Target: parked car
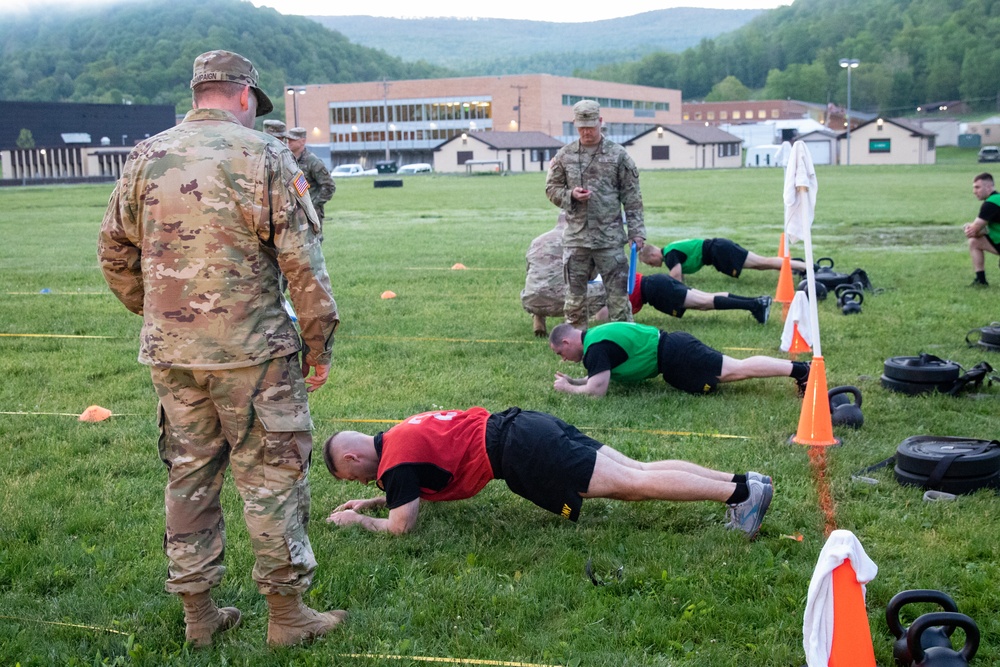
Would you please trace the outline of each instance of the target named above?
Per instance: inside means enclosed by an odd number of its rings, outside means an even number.
[[[978,162],[1000,162],[1000,149],[996,146],[984,146],[979,150],[978,157]]]
[[[352,163],[348,164],[342,164],[337,166],[332,170],[331,174],[334,178],[343,177],[366,176],[376,175],[378,173],[377,169],[372,169],[366,170],[359,164]]]
[[[396,172],[398,174],[409,174],[432,173],[433,169],[431,165],[426,163],[416,163],[412,164],[408,164],[398,168]]]

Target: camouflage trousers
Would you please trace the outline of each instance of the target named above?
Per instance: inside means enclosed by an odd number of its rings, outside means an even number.
[[[588,281],[595,271],[602,276],[606,295],[606,301],[610,321],[633,321],[630,304],[627,295],[628,261],[622,248],[596,249],[566,246],[563,251],[564,272],[567,289],[564,310],[566,321],[578,328],[585,328],[589,319],[588,306],[586,301]]]
[[[262,594],[304,592],[310,585],[316,564],[307,533],[310,505],[308,474],[312,449],[311,423],[306,391],[296,354],[251,367],[222,370],[203,370],[151,368],[152,381],[159,398],[159,454],[169,472],[165,495],[166,524],[164,550],[169,562],[165,589],[171,593],[198,593],[219,585],[224,573],[225,529],[220,494],[226,469],[230,466],[235,485],[243,501],[243,513],[256,559],[252,574]]]

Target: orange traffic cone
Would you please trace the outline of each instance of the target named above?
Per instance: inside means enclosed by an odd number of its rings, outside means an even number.
[[[792,341],[788,351],[790,355],[798,355],[796,354],[811,352],[811,348],[799,331],[799,330],[797,321],[793,323],[793,332]]]
[[[783,232],[780,236],[778,253],[777,257],[784,257],[785,253],[785,235]]]
[[[876,665],[870,628],[865,605],[864,594],[851,561],[847,559],[834,569],[832,574],[833,592],[833,635],[828,667],[872,667]]]
[[[831,414],[830,409],[824,360],[821,355],[813,358],[805,392],[797,433],[791,438],[791,442],[804,445],[823,446],[837,445],[841,444],[841,440],[833,436]]]

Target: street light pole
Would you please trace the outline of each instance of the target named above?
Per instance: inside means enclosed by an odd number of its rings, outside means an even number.
[[[299,125],[298,111],[297,104],[297,96],[307,93],[305,88],[295,88],[290,86],[285,89],[287,94],[292,97],[293,105],[293,125],[297,128]]]
[[[847,69],[847,112],[846,116],[847,126],[847,165],[850,166],[851,162],[851,118],[850,114],[851,108],[851,70],[859,67],[859,60],[855,59],[845,59],[839,61],[840,66]]]

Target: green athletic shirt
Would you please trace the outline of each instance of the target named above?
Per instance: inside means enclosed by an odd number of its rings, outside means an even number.
[[[600,342],[607,341],[618,345],[627,353],[628,359],[623,363],[611,369],[611,378],[616,381],[639,382],[659,374],[658,361],[658,345],[660,332],[657,328],[647,325],[624,322],[612,322],[588,329],[584,337],[583,350],[584,356],[591,345]]]
[[[687,257],[681,261],[682,274],[691,274],[696,272],[704,266],[702,250],[704,239],[687,239],[685,240],[677,241],[670,244],[663,249],[664,261],[667,262],[667,255],[670,251],[675,250]],[[667,264],[668,269],[672,268],[671,264]]]
[[[979,216],[988,222],[987,229],[987,237],[995,244],[1000,245],[1000,193],[994,192],[985,201],[981,208]]]

